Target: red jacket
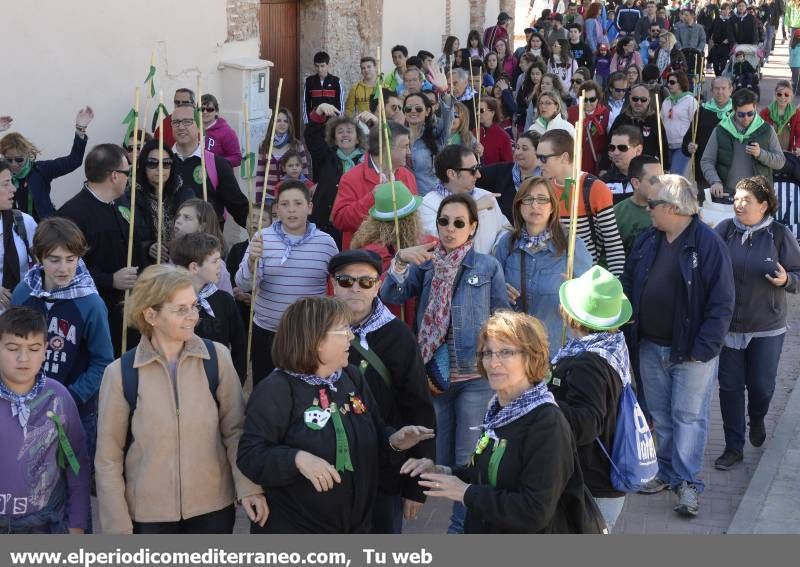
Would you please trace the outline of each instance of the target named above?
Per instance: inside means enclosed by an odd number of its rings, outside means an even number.
[[[341,177],[332,211],[332,224],[342,232],[342,250],[350,250],[350,242],[354,233],[359,227],[368,214],[369,210],[374,204],[373,190],[380,182],[379,176],[371,164],[371,159],[366,159],[351,169]],[[417,186],[413,173],[405,167],[401,166],[395,170],[395,179],[403,182],[413,194],[417,194]]]
[[[583,132],[581,170],[598,176],[600,160],[607,150],[610,112],[608,108],[598,103],[594,113],[585,120],[585,131]],[[577,127],[578,115],[579,110],[578,106],[568,107],[567,118],[569,122]]]
[[[169,115],[164,118],[163,122],[164,134],[164,146],[170,148],[171,148],[175,145],[175,141],[172,128],[171,121],[171,115]],[[154,139],[158,140],[159,136],[159,130],[160,129],[156,128],[153,135]]]
[[[793,152],[796,148],[800,147],[800,108],[798,108],[786,126],[789,132],[789,136],[788,147],[784,148],[784,151]],[[769,115],[769,109],[765,107],[760,111],[760,115],[764,121],[775,127],[775,125]],[[780,140],[782,138],[781,133],[777,133]]]
[[[499,124],[495,123],[488,128],[480,127],[480,143],[483,145],[484,151],[481,161],[482,165],[486,166],[498,163],[507,163],[513,161],[512,141],[504,129]]]

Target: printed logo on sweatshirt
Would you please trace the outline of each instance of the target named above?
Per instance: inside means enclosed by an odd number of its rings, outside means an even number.
[[[61,365],[66,364],[67,360],[67,353],[64,348],[67,342],[75,346],[77,343],[77,331],[75,325],[71,324],[68,320],[52,317],[48,326],[48,334],[51,338],[49,340],[44,365],[44,369],[45,373],[53,376],[58,375]]]
[[[7,493],[5,494],[0,494],[0,515],[6,516],[9,515],[23,515],[27,513],[28,497],[12,497],[12,494]]]

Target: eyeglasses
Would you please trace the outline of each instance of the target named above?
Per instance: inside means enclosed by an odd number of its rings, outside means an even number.
[[[457,229],[462,229],[466,227],[466,222],[462,219],[456,219],[451,222],[450,219],[443,217],[439,217],[437,221],[438,226],[445,228],[451,224]]]
[[[555,157],[560,154],[555,154],[545,155],[537,154],[538,161],[539,160],[542,164],[546,163],[549,158]]]
[[[500,361],[506,361],[510,359],[514,356],[522,353],[522,350],[502,349],[498,351],[487,350],[478,352],[478,355],[484,362],[491,361],[492,358],[496,358]]]
[[[174,314],[180,317],[187,317],[191,315],[195,315],[199,313],[200,307],[198,303],[194,303],[191,305],[182,305],[176,308],[172,308],[168,309],[169,312]]]
[[[479,170],[479,165],[475,165],[467,168],[463,167],[459,168],[455,168],[455,171],[461,171],[468,172],[472,175],[474,176]]]
[[[736,113],[737,117],[741,118],[748,117],[752,117],[755,115],[755,111],[746,111],[748,112],[737,111]]]
[[[202,111],[210,113],[217,112],[217,109],[212,106],[205,106],[207,107],[202,107]]]
[[[585,97],[584,100],[587,103],[593,103],[597,102],[598,98],[598,97],[594,96],[596,97]]]
[[[657,206],[662,205],[670,205],[672,204],[667,201],[661,200],[654,200],[648,199],[647,201],[647,205],[648,209],[652,210],[656,208]]]
[[[159,160],[157,159],[148,158],[145,162],[145,167],[148,169],[154,169],[158,168]],[[166,158],[161,161],[163,168],[171,168],[173,163],[173,159]]]
[[[551,202],[549,197],[544,196],[540,196],[530,197],[526,197],[521,200],[521,204],[531,207],[535,205],[545,205]]]
[[[403,110],[407,114],[413,112],[421,113],[425,110],[423,106],[405,106]]]
[[[345,329],[331,330],[327,331],[327,334],[343,335],[346,336],[350,338],[354,337],[354,334],[350,328],[349,327]]]
[[[631,99],[632,102],[641,103],[648,103],[650,99],[646,97],[642,97],[632,96]]]
[[[171,123],[174,128],[188,128],[194,123],[194,119],[181,119],[177,120],[173,119]]]
[[[194,106],[194,102],[190,100],[185,100],[181,101],[177,100],[174,100],[173,103],[175,107],[179,107]]]
[[[123,170],[114,169],[110,171],[124,175],[127,177],[129,177],[131,173],[131,169]]]
[[[5,160],[9,163],[14,163],[21,164],[25,162],[27,158],[23,156],[17,156],[15,157],[6,157]]]
[[[340,287],[347,289],[352,288],[356,281],[361,289],[370,289],[374,287],[374,285],[380,281],[379,277],[365,276],[356,277],[349,275],[342,274],[334,276],[334,279]]]
[[[612,144],[608,144],[608,149],[609,153],[613,152],[618,151],[621,153],[623,153],[627,152],[630,148],[630,146],[625,144],[616,145]]]

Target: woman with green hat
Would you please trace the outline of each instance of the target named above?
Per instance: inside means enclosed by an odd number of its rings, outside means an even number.
[[[624,336],[619,328],[631,318],[632,308],[618,279],[602,267],[595,266],[579,277],[562,283],[559,292],[562,317],[574,336],[561,349],[552,360],[552,377],[550,389],[572,428],[586,485],[601,510],[610,532],[623,507],[625,494],[616,490],[611,484],[611,463],[596,440],[609,450],[613,446],[618,404],[624,383],[631,383],[632,373],[629,355]]]
[[[376,186],[374,193],[375,205],[369,209],[369,215],[354,234],[351,243],[351,249],[364,249],[374,251],[381,257],[383,266],[382,273],[387,271],[392,259],[397,252],[399,238],[399,250],[434,241],[432,237],[424,235],[418,210],[423,198],[413,194],[402,181],[394,181],[394,196],[391,182]],[[403,309],[405,321],[412,325],[414,319],[414,302],[406,302]],[[401,309],[399,305],[389,305],[389,309],[394,315],[399,316]],[[395,225],[395,198],[398,221]]]

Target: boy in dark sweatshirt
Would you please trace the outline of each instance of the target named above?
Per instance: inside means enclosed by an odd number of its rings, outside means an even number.
[[[43,315],[46,321],[46,349],[43,370],[47,376],[65,386],[75,401],[85,433],[89,457],[93,460],[96,446],[98,393],[104,370],[114,359],[107,309],[82,258],[89,248],[83,234],[74,221],[59,217],[50,217],[40,223],[34,235],[33,253],[39,262],[28,271],[13,292],[11,304],[28,306]]]
[[[90,504],[90,459],[87,452],[83,430],[75,403],[69,392],[60,383],[45,376],[41,369],[45,359],[47,330],[42,315],[29,308],[16,306],[8,309],[0,317],[0,448],[0,534],[14,534],[83,533],[89,524]]]
[[[582,29],[580,24],[571,24],[568,26],[568,39],[571,52],[576,62],[579,67],[585,67],[594,73],[594,55],[591,49],[581,38],[581,31]]]
[[[246,378],[246,335],[236,302],[230,294],[217,288],[223,261],[221,257],[221,244],[218,238],[210,234],[200,232],[180,236],[170,246],[170,258],[173,264],[186,268],[190,272],[197,297],[200,318],[195,331],[196,335],[219,343],[230,349],[233,362],[242,384]]]

